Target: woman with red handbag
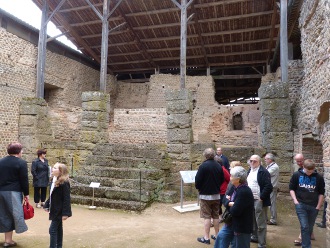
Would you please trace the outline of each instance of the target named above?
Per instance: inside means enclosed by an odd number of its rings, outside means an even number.
[[[7,151],[8,155],[0,160],[0,210],[1,214],[0,225],[0,232],[5,234],[5,241],[2,247],[13,247],[17,245],[15,241],[12,239],[14,229],[16,233],[22,233],[28,230],[27,226],[24,219],[22,204],[22,192],[24,195],[24,199],[29,200],[29,188],[28,181],[27,162],[21,159],[22,153],[22,144],[15,142],[8,144]]]

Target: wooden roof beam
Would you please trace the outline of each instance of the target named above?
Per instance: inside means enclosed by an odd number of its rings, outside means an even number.
[[[215,79],[225,80],[230,79],[261,79],[262,75],[258,74],[251,74],[249,75],[219,75],[211,76]]]
[[[205,36],[212,36],[230,34],[241,33],[250,32],[267,30],[271,28],[271,26],[261,26],[263,27],[258,27],[242,29],[232,30],[218,32],[204,33],[200,34],[204,37]],[[171,36],[169,37],[162,37],[141,39],[142,42],[152,42],[156,41],[175,40],[180,39],[180,36]],[[196,38],[199,36],[197,35],[188,35],[187,39],[188,38]],[[279,26],[280,25],[276,25],[277,29]]]
[[[231,86],[215,86],[215,90],[220,91],[234,91],[238,90],[241,91],[245,90],[243,91],[249,90],[254,91],[259,89],[259,86],[237,86],[239,87]]]
[[[147,50],[146,46],[142,43],[139,37],[135,33],[133,30],[132,26],[129,21],[125,14],[121,9],[118,9],[122,17],[125,21],[127,25],[127,26],[132,32],[136,42],[139,48],[148,59],[151,64],[156,68],[157,66],[153,60],[152,58],[147,51]]]
[[[192,11],[196,14],[195,19],[194,18],[196,28],[198,35],[199,42],[201,47],[204,59],[205,64],[208,68],[209,66],[209,61],[208,63],[207,53],[205,48],[205,44],[203,38],[201,34],[202,32],[200,26],[198,22],[198,18],[199,14],[198,10],[194,8],[195,4],[193,2],[191,6],[192,7]],[[187,46],[186,49],[188,50]]]

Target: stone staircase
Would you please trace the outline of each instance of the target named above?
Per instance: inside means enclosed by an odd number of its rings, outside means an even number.
[[[87,158],[85,166],[79,171],[77,176],[73,178],[71,189],[72,202],[85,205],[92,205],[92,201],[93,189],[89,187],[91,182],[100,182],[100,187],[94,189],[94,205],[97,206],[118,209],[140,211],[144,209],[159,198],[158,196],[164,187],[165,181],[165,173],[166,165],[165,152],[166,146],[157,144],[99,144],[94,148],[93,155]]]

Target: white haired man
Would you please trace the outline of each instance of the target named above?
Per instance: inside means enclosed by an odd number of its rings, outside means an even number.
[[[271,182],[273,187],[273,190],[270,196],[271,203],[270,210],[271,217],[267,223],[267,224],[272,225],[277,225],[277,216],[276,201],[278,189],[279,175],[279,167],[275,161],[275,156],[271,153],[266,153],[265,158],[266,168],[270,174],[271,178]]]
[[[273,188],[268,170],[261,165],[261,160],[260,156],[256,155],[252,155],[249,160],[250,168],[248,172],[248,177],[247,179],[248,185],[251,189],[254,197],[254,219],[253,232],[251,236],[251,242],[258,242],[258,248],[266,248],[267,219],[267,208],[271,205],[270,196],[272,192]]]

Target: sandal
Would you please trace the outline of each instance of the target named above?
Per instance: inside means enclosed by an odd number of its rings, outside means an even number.
[[[13,247],[17,246],[17,244],[14,240],[12,243],[6,243],[6,241],[3,245],[3,247]]]
[[[301,246],[302,245],[302,241],[299,239],[295,240],[294,241],[294,245],[297,246]]]

